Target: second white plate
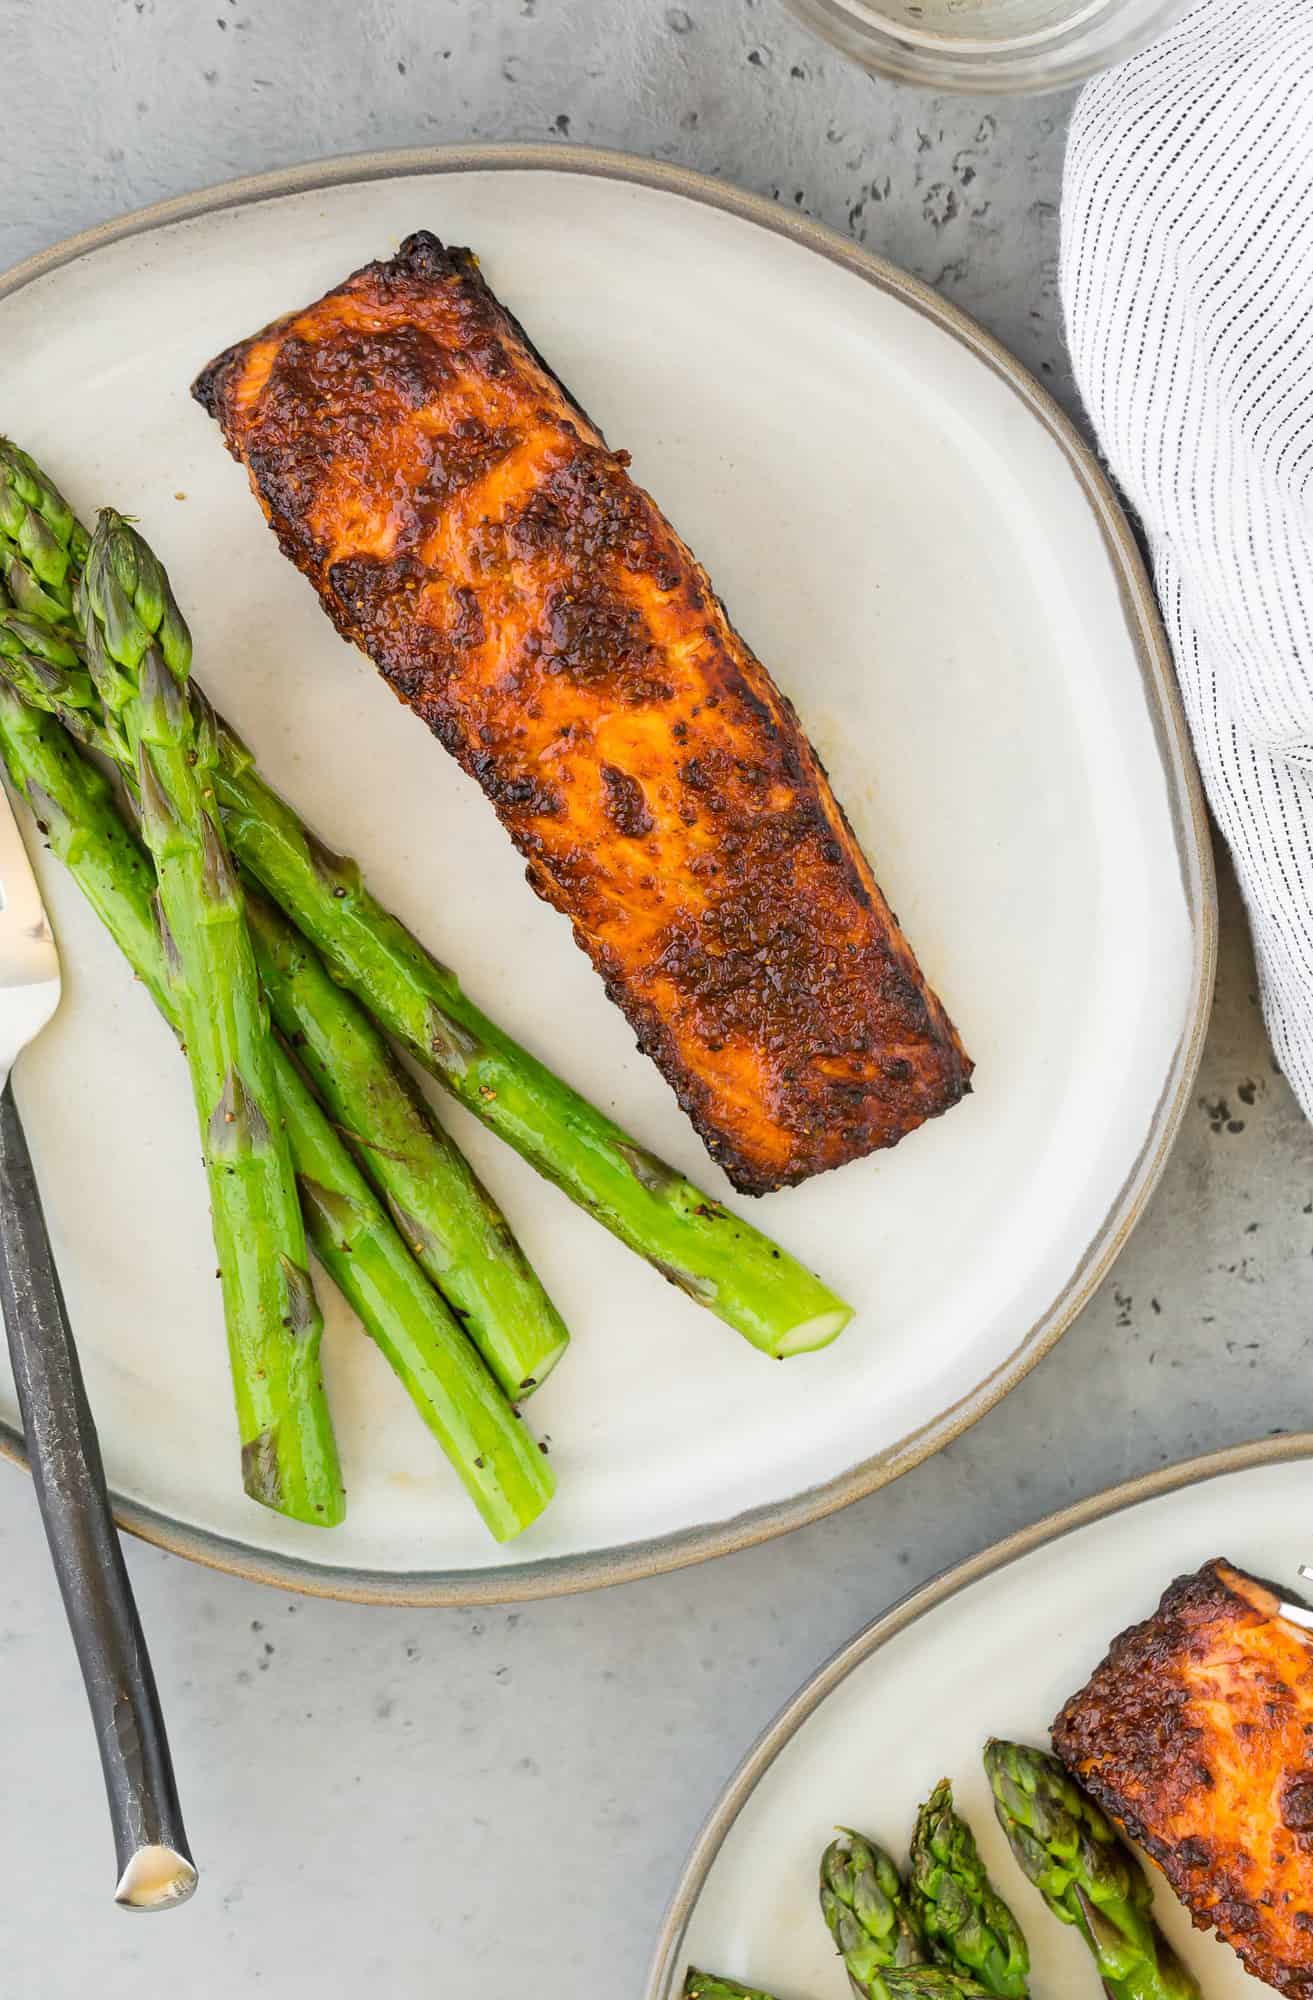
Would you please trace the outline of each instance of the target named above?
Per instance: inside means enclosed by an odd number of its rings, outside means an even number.
[[[947,1774],[998,1888],[1013,1907],[1032,1949],[1032,2000],[1080,2000],[1101,1990],[1083,1940],[1052,1917],[1017,1869],[995,1817],[979,1754],[990,1734],[1044,1747],[1057,1709],[1084,1683],[1117,1632],[1150,1614],[1169,1581],[1218,1555],[1298,1589],[1298,1564],[1308,1561],[1313,1435],[1240,1446],[1115,1488],[1017,1535],[924,1588],[859,1634],[794,1699],[747,1758],[710,1818],[672,1903],[645,2000],[678,2000],[687,1962],[752,1983],[785,2000],[839,2000],[847,1984],[817,1906],[817,1864],[837,1825],[857,1827],[901,1854],[921,1800]],[[1211,2000],[1254,2000],[1271,1990],[1246,1974],[1229,1946],[1194,1932],[1182,1906],[1153,1870],[1156,1917]]]
[[[661,1281],[461,1112],[449,1122],[495,1190],[575,1331],[574,1351],[529,1409],[560,1470],[559,1501],[519,1545],[496,1552],[386,1370],[341,1308],[332,1310],[326,1360],[351,1497],[348,1525],[330,1537],[259,1512],[241,1494],[205,1201],[185,1077],[168,1038],[56,864],[40,864],[69,979],[58,1020],[17,1077],[113,1482],[129,1523],[206,1560],[345,1595],[466,1598],[558,1589],[649,1571],[782,1529],[868,1489],[956,1433],[1020,1375],[1077,1311],[1144,1203],[1189,1087],[1210,991],[1214,929],[1206,838],[1154,612],[1126,527],[1093,465],[1048,399],[989,340],[921,287],[790,213],[673,170],[555,151],[410,156],[310,170],[199,197],[95,235],[0,281],[1,424],[42,457],[85,513],[109,498],[138,515],[168,564],[198,639],[198,671],[278,783],[442,956],[491,1015],[695,1178],[728,1192],[559,919],[536,900],[484,799],[333,631],[275,543],[187,383],[216,350],[424,226],[477,249],[491,282],[703,557],[743,630],[795,700],[909,935],[977,1061],[975,1097],[895,1151],[754,1205],[753,1217],[827,1275],[858,1307],[856,1322],[829,1352],[774,1367]]]

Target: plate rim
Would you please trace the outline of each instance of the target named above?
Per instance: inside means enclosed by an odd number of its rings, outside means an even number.
[[[0,304],[39,279],[114,243],[185,221],[271,199],[393,178],[465,172],[558,172],[644,186],[712,208],[801,245],[910,307],[956,339],[1003,380],[1064,453],[1094,517],[1118,585],[1167,780],[1168,804],[1192,929],[1191,983],[1184,1029],[1140,1152],[1102,1223],[1052,1305],[1027,1330],[1009,1356],[945,1410],[894,1444],[815,1487],[735,1516],[611,1548],[470,1570],[374,1570],[276,1553],[187,1523],[117,1493],[111,1495],[117,1522],[139,1538],[216,1570],[303,1594],[369,1604],[458,1607],[527,1601],[651,1577],[756,1544],[828,1515],[887,1484],[960,1436],[1023,1379],[1078,1316],[1126,1243],[1161,1176],[1191,1093],[1208,1024],[1216,972],[1218,919],[1214,862],[1202,789],[1182,711],[1168,643],[1133,531],[1094,453],[1048,391],[985,328],[922,282],[829,227],[703,172],[603,148],[542,142],[496,142],[382,150],[331,157],[223,182],[158,202],[79,231],[0,273]],[[21,1434],[0,1421],[0,1457],[25,1465]]]
[[[1236,1473],[1313,1458],[1313,1430],[1264,1438],[1220,1448],[1116,1483],[1012,1533],[931,1578],[878,1613],[811,1674],[753,1741],[708,1813],[691,1846],[661,1924],[643,1992],[643,2000],[677,2000],[675,1981],[682,1966],[682,1946],[694,1909],[721,1848],[751,1796],[793,1737],[848,1677],[896,1637],[967,1588],[1069,1534],[1166,1495]]]

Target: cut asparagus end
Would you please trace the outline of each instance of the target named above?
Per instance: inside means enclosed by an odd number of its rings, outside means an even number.
[[[499,1517],[492,1507],[480,1509],[484,1523],[495,1542],[505,1545],[515,1540],[536,1524],[556,1495],[556,1475],[552,1474],[547,1482],[535,1492],[526,1492],[516,1501],[509,1503],[506,1513]]]
[[[779,1358],[820,1349],[832,1343],[853,1317],[853,1308],[841,1303],[835,1308],[802,1321],[787,1330],[779,1339],[775,1351]]]
[[[162,1845],[147,1845],[137,1850],[130,1858],[120,1877],[115,1893],[115,1901],[121,1906],[136,1911],[154,1911],[175,1907],[189,1899],[197,1887],[199,1873],[189,1858],[171,1847]]]
[[[561,1336],[555,1346],[545,1352],[537,1364],[533,1375],[522,1378],[517,1387],[514,1401],[523,1402],[532,1396],[554,1370],[570,1346],[570,1336],[563,1327]]]

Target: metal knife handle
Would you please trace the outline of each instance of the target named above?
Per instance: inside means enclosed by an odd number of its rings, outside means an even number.
[[[33,1482],[96,1728],[118,1860],[117,1901],[129,1909],[170,1908],[190,1896],[198,1880],[185,1835],[155,1681],[107,1495],[101,1453],[45,1223],[32,1162],[9,1080],[0,1094],[0,1293]]]

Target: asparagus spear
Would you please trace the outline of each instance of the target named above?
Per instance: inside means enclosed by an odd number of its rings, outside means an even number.
[[[438,1127],[372,1021],[354,999],[333,980],[315,950],[262,895],[247,893],[247,916],[263,984],[277,1023],[294,1047],[330,1115],[347,1134],[419,1264],[463,1323],[509,1399],[519,1401],[543,1381],[565,1349],[569,1334],[499,1209],[448,1136]]]
[[[86,558],[90,538],[65,501],[28,455],[0,436],[0,581],[5,582],[11,600],[21,611],[32,588],[47,595],[71,613],[75,578]],[[17,578],[11,582],[8,572],[12,562],[18,566]]]
[[[777,1358],[827,1345],[851,1319],[851,1308],[793,1257],[660,1160],[495,1026],[464,994],[453,971],[443,966],[368,892],[357,865],[326,850],[255,770],[250,754],[229,728],[219,726],[216,785],[231,846],[244,865],[319,950],[333,973],[452,1094],[544,1175],[673,1283],[744,1335],[756,1347]],[[86,740],[101,741],[75,668],[44,660],[36,685],[20,680],[21,689],[62,715]],[[57,495],[41,504],[46,525],[70,516]],[[21,676],[29,668],[7,657],[0,643],[0,670]],[[24,456],[24,480],[50,484]],[[7,514],[0,508],[0,538],[14,512],[12,479]],[[76,533],[64,544],[76,569]],[[7,460],[0,459],[0,487],[5,481]]]
[[[975,1996],[987,1996],[989,1990],[961,1972],[935,1965],[926,1964],[904,1968],[885,1967],[876,1977],[875,1984],[861,1991],[869,1991],[878,2000],[975,2000]],[[771,1996],[760,1989],[750,1988],[732,1980],[704,1973],[690,1967],[686,1975],[682,2000],[771,2000]]]
[[[1023,1873],[1039,1890],[1051,1911],[1064,1923],[1078,1927],[1090,1949],[1110,2000],[1199,2000],[1199,1987],[1152,1920],[1152,1889],[1138,1861],[1101,1808],[1083,1792],[1056,1758],[1027,1746],[991,1739],[984,1751],[984,1764],[995,1797],[995,1810]]]
[[[870,1993],[874,2000],[987,2000],[989,1990],[961,1971],[931,1963],[902,1968],[886,1967],[874,1975],[871,1985],[860,1989],[862,1994]],[[726,1977],[708,1974],[689,1966],[681,2000],[772,2000],[772,1996],[760,1989],[748,1987]]]
[[[879,2000],[970,2000],[971,1996],[985,1996],[989,1990],[959,1972],[933,1965],[922,1965],[903,1969],[886,1968],[880,1973],[878,1986],[871,1989]],[[771,1996],[760,1989],[750,1988],[727,1978],[705,1973],[689,1966],[683,1991],[683,2000],[771,2000]]]
[[[262,1504],[311,1524],[332,1525],[344,1516],[344,1494],[319,1361],[322,1319],[306,1265],[305,1230],[275,1088],[269,1025],[244,916],[242,896],[213,799],[212,774],[189,699],[190,638],[160,565],[133,527],[106,509],[88,551],[79,594],[83,643],[104,711],[120,725],[131,757],[144,840],[155,864],[165,962],[191,1074],[218,1253],[246,1492]]]
[[[948,1779],[938,1784],[918,1814],[911,1845],[910,1899],[936,1959],[975,1976],[988,1992],[1007,2000],[1026,2000],[1029,1957],[1025,1939],[1010,1909],[992,1887],[969,1826],[956,1811]]]
[[[421,1416],[451,1460],[493,1534],[502,1541],[523,1530],[544,1508],[555,1486],[552,1470],[484,1370],[440,1299],[422,1275],[284,1046],[275,1041],[274,1058],[279,1099],[314,1250],[403,1382]],[[53,718],[29,708],[0,680],[0,751],[15,786],[27,800],[47,838],[171,1025],[178,1026],[172,991],[152,910],[155,876],[145,852],[120,818],[103,773],[80,754]]]
[[[494,1538],[503,1543],[521,1533],[544,1510],[555,1489],[555,1473],[439,1294],[430,1285],[295,1063],[283,1050],[277,1087],[291,1142],[310,1239],[320,1259],[384,1355],[461,1480]]]
[[[902,1968],[891,1968],[882,1973],[878,2000],[976,2000],[976,1996],[987,1996],[991,1990],[960,1969],[938,1964],[928,1964]]]
[[[687,1969],[683,1992],[683,2000],[771,2000],[771,1996],[760,1989],[751,1988],[729,1978],[706,1973],[691,1966]]]
[[[930,1957],[927,1942],[896,1865],[883,1849],[851,1830],[844,1830],[826,1849],[820,1862],[820,1907],[859,2000],[882,2000],[884,1971],[925,1963]]]

